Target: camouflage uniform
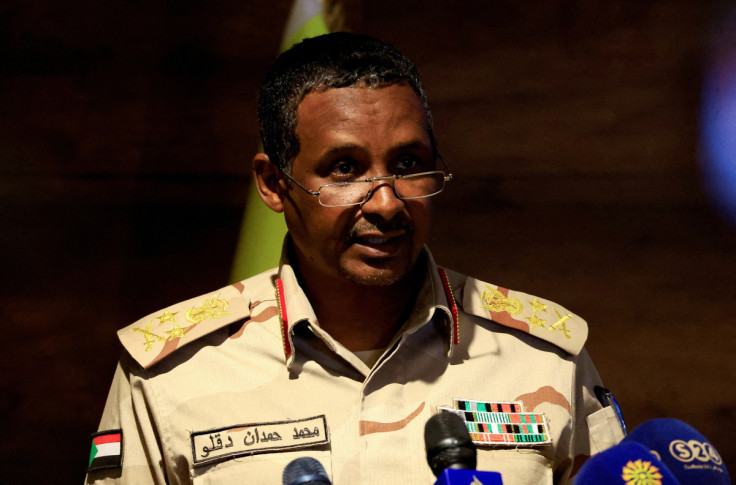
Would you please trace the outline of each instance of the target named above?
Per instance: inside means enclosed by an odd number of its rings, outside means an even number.
[[[424,422],[442,406],[452,406],[454,398],[499,402],[521,402],[526,412],[545,413],[552,444],[478,447],[478,470],[501,471],[505,485],[563,483],[585,457],[613,445],[623,436],[611,407],[602,408],[591,390],[600,380],[583,346],[587,336],[587,323],[558,304],[438,268],[427,250],[427,274],[410,318],[372,369],[323,331],[286,258],[279,268],[152,314],[118,332],[126,351],[118,366],[99,430],[123,429],[122,468],[89,472],[87,483],[110,481],[133,484],[160,483],[281,483],[282,470],[292,460],[304,455],[319,459],[335,484],[382,483],[429,484],[435,480],[426,462],[423,438]]]

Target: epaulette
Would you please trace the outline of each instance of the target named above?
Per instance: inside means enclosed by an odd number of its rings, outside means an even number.
[[[588,334],[588,327],[585,320],[556,303],[542,298],[483,282],[451,271],[447,271],[450,284],[457,295],[463,311],[482,318],[489,319],[501,325],[519,330],[551,343],[573,355],[577,355],[582,349]]]
[[[241,292],[243,288],[242,284],[234,284],[221,289],[177,304],[149,315],[118,331],[118,337],[129,354],[144,368],[149,368],[182,347],[212,332],[232,323],[250,317],[249,301]]]

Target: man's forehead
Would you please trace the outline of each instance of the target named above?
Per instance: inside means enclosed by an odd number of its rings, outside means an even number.
[[[429,117],[419,97],[410,86],[404,83],[377,87],[357,85],[319,90],[314,90],[304,96],[297,108],[297,130],[301,121],[308,120],[313,121],[320,118],[324,121],[348,121],[367,115],[375,115],[380,118],[382,114],[388,117],[400,114],[405,116],[409,113],[428,130],[429,126]]]
[[[334,88],[327,90],[314,92],[305,97],[299,108],[299,117],[295,130],[301,147],[300,152],[306,150],[313,155],[318,152],[320,158],[336,151],[348,154],[352,149],[365,150],[376,150],[387,155],[401,149],[414,147],[421,151],[433,151],[428,116],[421,101],[409,85],[395,84],[379,88],[365,87]]]
[[[356,95],[362,93],[374,93],[380,95],[384,93],[392,93],[401,92],[403,97],[414,100],[425,112],[425,109],[419,96],[414,90],[409,83],[402,81],[400,82],[379,84],[362,81],[349,86],[329,87],[318,87],[308,90],[301,98],[297,105],[297,110],[303,106],[305,100],[316,97],[327,98],[333,98],[340,97],[346,99],[346,94],[355,93]]]
[[[371,89],[376,90],[396,86],[406,86],[413,90],[410,83],[404,79],[398,79],[388,82],[372,77],[362,79],[352,84],[335,86],[328,83],[322,84],[318,83],[304,90],[300,102],[308,95],[314,93],[326,92],[331,90],[352,89]]]

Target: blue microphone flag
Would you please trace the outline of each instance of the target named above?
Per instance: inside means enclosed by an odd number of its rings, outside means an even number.
[[[434,485],[503,485],[501,474],[497,472],[480,471],[468,469],[453,469],[447,468],[439,474]]]

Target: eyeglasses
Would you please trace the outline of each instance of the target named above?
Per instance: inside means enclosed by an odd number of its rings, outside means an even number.
[[[440,171],[432,171],[406,175],[399,174],[370,178],[354,181],[334,183],[320,186],[317,191],[309,190],[298,182],[290,175],[282,171],[285,176],[308,194],[318,197],[319,204],[326,207],[339,207],[357,205],[367,202],[372,196],[376,187],[376,182],[388,181],[393,180],[392,188],[397,198],[404,200],[409,200],[429,197],[439,194],[444,189],[445,183],[453,179],[453,174]],[[449,172],[449,167],[443,158],[438,153],[438,157]]]

